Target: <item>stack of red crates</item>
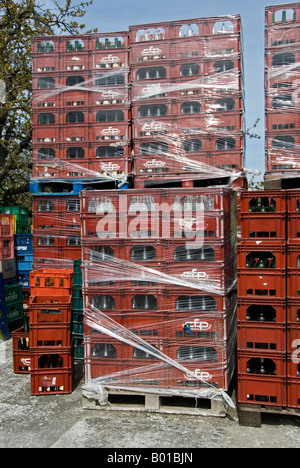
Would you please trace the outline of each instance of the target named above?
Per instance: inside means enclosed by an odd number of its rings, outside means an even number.
[[[265,138],[266,160],[266,176],[278,173],[286,174],[292,177],[300,170],[299,135],[299,119],[298,88],[299,72],[297,66],[299,59],[300,9],[300,2],[266,7],[265,14],[265,97],[266,125]]]
[[[300,267],[300,190],[289,190],[287,193],[287,207],[288,211],[287,220],[287,233],[288,237],[287,250],[287,348],[288,352],[287,371],[287,383],[288,407],[300,409],[300,355],[299,351],[300,335],[300,279],[299,281]]]
[[[193,187],[192,179],[210,179],[244,171],[243,152],[243,112],[241,30],[240,17],[235,15],[228,17],[206,18],[130,26],[131,97],[132,105],[132,128],[134,159],[135,188],[154,186],[159,183],[175,181],[181,182],[182,186]]]
[[[149,189],[122,191],[87,191],[81,193],[81,204],[83,255],[83,289],[85,317],[90,320],[92,306],[102,312],[94,317],[94,325],[87,321],[84,331],[85,353],[85,372],[87,381],[120,372],[113,380],[126,386],[177,389],[217,387],[227,391],[235,368],[236,346],[236,292],[234,287],[236,274],[236,196],[230,188],[210,189]],[[145,343],[185,367],[185,371],[170,364],[164,366],[164,360],[150,353]],[[199,213],[195,208],[202,203],[204,212]],[[141,349],[134,343],[144,339]],[[194,233],[202,234],[200,240]]]
[[[73,279],[73,270],[41,269],[30,272],[30,281],[31,293],[29,311],[29,325],[30,363],[31,387],[31,395],[57,394],[66,394],[72,392],[74,367],[74,358],[71,328],[72,295]]]
[[[238,395],[238,403],[245,403],[285,407],[288,403],[287,394],[287,316],[286,303],[287,291],[286,287],[287,273],[286,267],[288,258],[287,252],[286,229],[286,191],[254,191],[241,193],[241,240],[238,245]]]
[[[116,187],[116,179],[125,180],[129,170],[131,153],[130,132],[128,37],[128,32],[105,34],[89,34],[77,36],[60,36],[38,37],[33,40],[33,171],[31,184],[34,206],[33,212],[34,258],[33,268],[72,268],[73,260],[81,258],[81,237],[79,221],[79,191],[98,182],[100,187],[106,183],[108,187]]]

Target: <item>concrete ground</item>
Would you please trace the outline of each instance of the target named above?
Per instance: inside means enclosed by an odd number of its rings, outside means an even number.
[[[13,373],[12,340],[0,344],[0,367],[1,371],[0,388],[0,448],[63,448],[150,449],[234,448],[300,448],[300,417],[269,415],[263,416],[261,428],[240,427],[235,410],[225,418],[193,416],[142,412],[87,410],[82,408],[82,385],[84,381],[80,360],[76,364],[77,386],[71,395],[30,396],[30,375],[18,375]]]

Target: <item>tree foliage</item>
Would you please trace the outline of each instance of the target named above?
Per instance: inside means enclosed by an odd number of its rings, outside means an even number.
[[[52,0],[53,8],[47,8],[35,0],[0,0],[0,78],[5,84],[6,90],[5,103],[0,105],[0,204],[21,204],[25,205],[30,204],[29,189],[29,184],[32,168],[32,39],[36,36],[44,36],[56,34],[77,34],[85,28],[85,24],[79,23],[86,13],[86,9],[94,0],[89,0],[73,6],[73,0]]]

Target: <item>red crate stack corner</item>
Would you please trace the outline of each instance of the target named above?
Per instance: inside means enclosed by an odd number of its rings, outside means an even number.
[[[263,190],[265,191],[241,192],[241,238],[238,244],[237,255],[238,310],[237,314],[238,324],[238,400],[240,404],[275,406],[285,407],[288,405],[287,390],[288,325],[287,318],[287,264],[288,260],[287,223],[287,192],[283,190]]]
[[[30,282],[31,294],[29,302],[29,330],[31,391],[31,395],[64,394],[71,393],[73,388],[74,364],[74,348],[71,330],[71,323],[73,279],[73,270],[44,269],[30,271]]]
[[[94,378],[100,379],[104,385],[112,377],[114,383],[128,387],[171,390],[182,396],[192,388],[201,395],[210,390],[228,390],[235,369],[236,329],[235,253],[236,249],[236,193],[227,187],[211,189],[133,189],[126,191],[85,191],[80,193],[82,230],[85,363],[86,385]]]
[[[270,188],[273,180],[285,180],[286,186],[292,188],[293,179],[299,174],[300,167],[299,162],[300,157],[298,136],[299,130],[299,114],[297,110],[297,85],[298,73],[293,64],[299,61],[298,43],[300,23],[300,11],[299,2],[289,4],[266,7],[265,12],[265,123],[266,130],[265,132],[266,168],[265,180]]]

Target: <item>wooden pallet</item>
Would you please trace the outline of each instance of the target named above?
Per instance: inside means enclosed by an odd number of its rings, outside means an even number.
[[[300,188],[300,171],[296,171],[265,173],[264,178],[264,190],[279,190],[292,189],[296,189]]]
[[[257,427],[261,427],[262,421],[262,414],[276,415],[281,416],[300,416],[300,409],[287,408],[271,406],[266,406],[253,404],[249,404],[239,403],[237,408],[238,412],[238,416],[239,424],[242,426]]]
[[[140,411],[173,414],[202,416],[227,417],[228,411],[222,400],[208,399],[205,398],[201,399],[193,397],[175,396],[171,396],[164,394],[145,393],[137,391],[132,391],[113,389],[106,389],[108,393],[108,404],[102,406],[96,399],[90,399],[85,396],[82,397],[82,407],[87,410],[134,411]]]

